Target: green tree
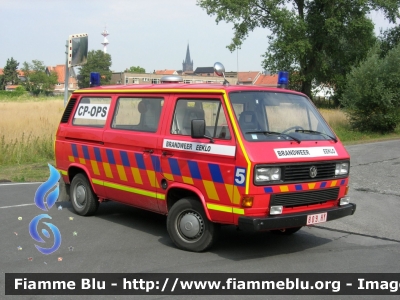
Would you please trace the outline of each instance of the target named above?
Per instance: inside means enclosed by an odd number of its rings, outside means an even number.
[[[46,94],[52,92],[54,89],[54,85],[58,82],[58,78],[56,72],[50,72],[50,74],[46,73],[46,68],[43,62],[38,60],[32,60],[31,64],[24,62],[21,70],[24,74],[25,80],[23,83],[25,89],[35,95],[39,95],[41,92]]]
[[[381,42],[380,46],[381,50],[381,57],[384,57],[388,52],[389,51],[395,47],[400,43],[400,26],[399,25],[395,27],[394,27],[382,32],[381,33],[379,37],[380,42]]]
[[[393,132],[400,120],[400,97],[398,96],[400,92],[400,73],[397,68],[400,64],[400,45],[390,50],[384,58],[380,58],[380,46],[378,43],[369,53],[366,60],[357,67],[353,68],[348,76],[347,86],[344,91],[342,102],[349,117],[350,122],[354,128],[362,131]]]
[[[4,75],[0,75],[0,90],[4,90],[5,88],[5,84],[6,86],[4,79]]]
[[[112,63],[111,59],[111,55],[100,50],[93,50],[88,52],[87,63],[81,67],[80,67],[78,79],[78,84],[80,88],[85,88],[90,86],[90,72],[96,72],[100,73],[101,79],[101,85],[109,84],[111,80],[112,73],[110,69]]]
[[[31,92],[33,87],[31,86],[33,86],[30,81],[30,73],[32,72],[31,70],[31,66],[28,62],[24,62],[22,67],[21,70],[23,75],[22,84],[24,87],[26,91]]]
[[[125,72],[136,73],[146,73],[145,69],[139,66],[132,66],[128,69],[129,68],[125,69]]]
[[[234,35],[232,41],[228,48],[232,51],[239,47],[252,30],[258,27],[269,29],[269,45],[262,64],[263,68],[275,72],[285,69],[291,73],[292,88],[296,88],[311,97],[312,82],[327,84],[340,93],[339,87],[343,85],[345,76],[350,71],[351,66],[364,59],[369,48],[374,44],[373,23],[367,16],[371,10],[382,10],[387,18],[393,23],[399,15],[398,9],[400,4],[398,0],[360,0],[354,1],[342,0],[198,0],[198,5],[206,10],[209,15],[216,15],[216,22],[224,21],[233,24]]]
[[[19,63],[11,57],[11,59],[7,59],[7,61],[6,65],[3,70],[2,88],[0,89],[5,89],[5,86],[8,84],[14,85],[19,83],[20,81],[18,75],[18,69]]]

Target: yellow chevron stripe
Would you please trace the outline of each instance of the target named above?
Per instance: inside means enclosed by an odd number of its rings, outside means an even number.
[[[231,203],[233,203],[234,199],[233,201],[233,185],[231,184],[224,184]]]
[[[105,162],[103,162],[103,166],[106,176],[106,177],[111,178],[113,178],[112,172],[110,167],[109,163]]]
[[[143,184],[140,173],[138,168],[132,167],[131,168],[132,173],[135,183],[137,184],[141,184],[141,185]]]
[[[219,200],[219,198],[216,189],[215,190],[214,182],[206,180],[203,180],[203,183],[207,193],[208,198],[214,200]]]
[[[168,180],[173,181],[174,179],[173,175],[168,173],[163,173],[163,176]]]
[[[126,172],[125,174],[124,166],[120,165],[117,165],[117,169],[119,176],[122,181],[127,181]]]
[[[184,182],[184,183],[193,185],[194,183],[192,178],[190,177],[182,176],[182,178]]]
[[[156,179],[155,171],[152,170],[148,170],[146,171],[150,182],[151,186],[154,187],[158,188],[159,187],[158,183]]]
[[[333,180],[335,181],[332,181],[331,186],[332,187],[336,186],[337,182],[337,180]]]
[[[310,189],[314,189],[316,184],[317,183],[308,183],[308,188]]]
[[[283,192],[288,192],[289,190],[288,186],[280,186],[280,191]]]
[[[233,193],[233,204],[240,204],[240,201],[241,197],[237,186],[234,186]]]
[[[225,187],[230,199],[230,202],[234,204],[240,204],[240,195],[238,187],[234,185],[230,184],[225,184]]]
[[[75,160],[73,156],[68,156],[69,161],[71,162],[75,162]]]
[[[86,165],[86,160],[83,158],[79,158],[79,162],[82,164]]]
[[[99,169],[98,166],[97,161],[91,160],[89,161],[91,161],[91,165],[94,173],[96,175],[100,175]]]

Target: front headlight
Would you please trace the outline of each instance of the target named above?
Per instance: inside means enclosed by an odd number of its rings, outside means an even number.
[[[255,182],[258,183],[269,181],[277,181],[281,180],[281,168],[271,167],[257,167],[255,170]]]
[[[344,162],[342,163],[338,163],[336,164],[335,175],[338,176],[343,175],[347,175],[349,172],[349,162]]]

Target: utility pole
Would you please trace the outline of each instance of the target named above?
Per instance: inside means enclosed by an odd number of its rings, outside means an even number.
[[[65,74],[64,91],[64,106],[65,108],[68,98],[68,92],[69,76],[68,59],[68,39],[66,42],[66,57],[65,70]]]

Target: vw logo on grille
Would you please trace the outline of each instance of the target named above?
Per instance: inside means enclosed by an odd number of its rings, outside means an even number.
[[[315,166],[311,166],[313,167],[310,167],[309,174],[311,178],[315,178],[317,175],[317,168]]]

